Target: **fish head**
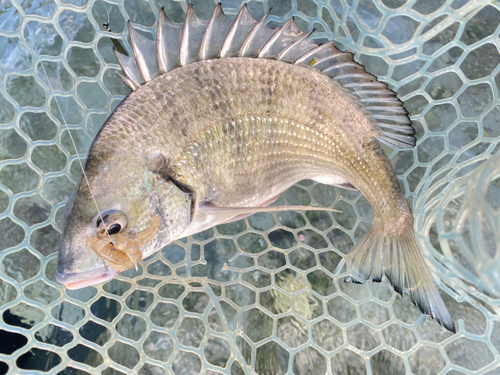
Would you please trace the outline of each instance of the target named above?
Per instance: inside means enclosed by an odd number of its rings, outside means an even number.
[[[154,170],[142,158],[124,155],[101,156],[97,157],[90,155],[85,167],[85,173],[80,180],[76,190],[64,209],[62,242],[59,250],[56,279],[72,290],[103,282],[112,278],[119,272],[136,266],[137,262],[158,250],[179,236],[189,224],[191,211],[191,195],[162,174]]]

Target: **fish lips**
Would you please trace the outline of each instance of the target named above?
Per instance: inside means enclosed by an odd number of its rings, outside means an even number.
[[[72,290],[77,289],[83,288],[87,286],[98,284],[109,280],[115,277],[119,272],[119,271],[107,266],[108,265],[103,265],[103,266],[83,272],[69,273],[60,272],[57,268],[56,273],[56,279],[59,283],[64,284],[67,288]]]
[[[68,240],[63,234],[63,239],[61,247],[58,254],[58,265],[56,271],[56,279],[59,283],[63,284],[69,289],[79,289],[87,286],[101,283],[112,279],[119,271],[110,267],[90,248],[86,246],[77,245],[83,242],[77,237],[72,240]],[[81,233],[80,238],[85,238],[86,233]]]

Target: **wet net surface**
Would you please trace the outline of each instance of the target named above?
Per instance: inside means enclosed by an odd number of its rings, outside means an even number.
[[[69,292],[54,279],[63,207],[81,174],[78,158],[83,159],[96,132],[129,90],[116,75],[118,66],[112,53],[110,35],[128,45],[125,22],[128,18],[147,36],[152,37],[161,5],[173,21],[182,22],[187,3],[172,1],[0,0],[0,234],[0,373],[105,374],[139,373],[144,374],[366,374],[500,374],[500,282],[499,157],[490,158],[499,149],[500,125],[499,89],[500,85],[500,6],[494,1],[317,0],[274,0],[249,2],[249,11],[258,19],[272,6],[271,25],[278,25],[292,14],[302,29],[316,28],[315,39],[336,39],[340,46],[356,52],[357,60],[396,90],[410,113],[419,139],[416,149],[390,153],[401,184],[415,210],[417,237],[443,288],[443,297],[457,325],[457,335],[446,331],[412,305],[406,293],[402,300],[387,283],[359,285],[346,284],[333,272],[341,258],[366,231],[373,217],[369,204],[360,194],[304,181],[283,193],[277,204],[311,204],[338,209],[343,213],[311,212],[265,213],[215,228],[174,243],[104,285]],[[195,13],[207,20],[216,3],[195,0]],[[222,1],[226,13],[233,18],[242,1]],[[111,33],[103,30],[102,23],[110,22]],[[77,152],[71,143],[68,130],[76,141]],[[489,158],[489,165],[476,168]]]

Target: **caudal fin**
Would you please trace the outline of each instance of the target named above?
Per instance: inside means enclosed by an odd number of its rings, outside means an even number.
[[[432,316],[437,322],[450,331],[455,333],[455,324],[445,305],[417,244],[413,228],[413,218],[409,215],[404,223],[404,227],[392,232],[398,234],[386,234],[380,219],[376,218],[366,234],[345,257],[337,268],[336,272],[340,271],[346,262],[353,272],[353,276],[362,281],[370,279],[380,283],[384,272],[397,292],[402,295],[406,276],[409,293],[414,304],[425,314]]]

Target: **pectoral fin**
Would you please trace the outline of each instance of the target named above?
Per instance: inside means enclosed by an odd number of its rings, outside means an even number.
[[[199,209],[203,211],[207,214],[216,215],[226,215],[235,217],[242,215],[250,215],[255,213],[264,212],[274,212],[295,210],[304,211],[322,211],[341,212],[330,208],[317,207],[309,206],[285,206],[251,207],[219,207],[209,204],[205,203],[199,205]]]
[[[326,176],[322,175],[324,176],[319,176],[313,179],[317,182],[328,185],[340,188],[349,190],[358,191],[358,190],[352,183],[341,177],[336,175],[330,175]]]
[[[244,214],[238,215],[230,218],[225,221],[224,223],[228,223],[240,220],[252,215],[252,213],[246,213]],[[279,198],[279,195],[276,196],[271,198],[259,204],[257,207],[262,207],[267,206],[271,204]]]
[[[355,186],[348,182],[344,182],[346,183],[335,184],[331,186],[334,186],[343,189],[355,191],[359,191]]]

